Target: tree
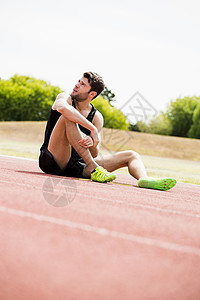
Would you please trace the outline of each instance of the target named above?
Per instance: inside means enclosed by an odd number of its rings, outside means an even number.
[[[51,84],[44,81],[27,76],[21,76],[16,74],[11,79],[5,80],[0,79],[0,121],[34,121],[45,120],[48,118],[49,112],[54,101],[57,95],[61,90],[59,87],[53,86]]]
[[[161,113],[155,117],[150,121],[149,126],[149,132],[156,134],[165,135],[171,135],[172,131],[172,127],[169,119],[165,113]]]
[[[104,91],[100,94],[111,103],[112,102],[116,101],[117,100],[113,98],[115,98],[115,94],[110,90],[106,87],[105,87]]]
[[[171,102],[168,108],[167,113],[168,118],[170,121],[172,128],[172,135],[177,136],[183,137],[187,137],[189,133],[189,131],[193,123],[193,114],[197,106],[200,102],[200,98],[196,97],[186,97],[184,98],[179,98],[176,100]]]
[[[193,123],[189,131],[188,136],[188,137],[193,138],[198,138],[199,140],[200,136],[200,103],[196,108],[193,114]]]
[[[147,122],[142,121],[138,121],[134,126],[132,124],[131,128],[132,130],[137,131],[148,133],[158,134],[163,135],[171,135],[172,128],[171,125],[170,121],[165,113],[161,112],[163,113],[161,113],[153,118]]]
[[[149,126],[143,121],[141,120],[136,123],[136,127],[138,130],[137,131],[146,133],[150,133],[150,131]]]
[[[36,121],[47,120],[49,115],[50,110],[54,101],[59,93],[62,92],[60,88],[56,86],[53,86],[49,83],[45,81],[37,79],[27,76],[21,76],[16,74],[8,80],[4,80],[0,79],[0,121]],[[120,110],[116,108],[111,105],[108,99],[103,98],[103,96],[100,96],[93,100],[93,102],[97,109],[101,112],[104,117],[104,127],[121,129],[128,130],[129,124],[126,120],[126,118]],[[107,90],[107,97],[114,97],[114,95],[111,91]]]
[[[118,109],[112,106],[111,105],[107,99],[106,100],[103,96],[99,96],[93,100],[92,103],[95,107],[96,109],[100,111],[104,118],[104,127],[109,128],[114,128],[118,129],[127,130],[129,129],[129,124],[126,119],[125,115]]]

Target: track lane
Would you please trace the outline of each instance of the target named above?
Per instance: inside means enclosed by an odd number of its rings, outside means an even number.
[[[111,184],[103,185],[96,183],[73,180],[76,184],[76,194],[72,202],[64,207],[56,207],[48,204],[44,196],[43,190],[44,182],[50,178],[41,173],[34,161],[0,157],[1,168],[0,183],[1,198],[0,202],[1,238],[0,252],[1,254],[0,297],[4,299],[22,299],[55,299],[55,294],[58,299],[184,299],[197,299],[200,292],[199,284],[200,274],[200,260],[198,255],[200,247],[199,208],[200,190],[198,186],[179,184],[173,190],[166,192],[143,190],[136,187],[123,186]],[[136,185],[132,178],[119,175],[119,182]],[[62,179],[54,187],[53,193],[58,192],[62,186]],[[69,191],[69,185],[67,185],[68,195],[73,194],[74,190]],[[55,178],[51,178],[48,184],[55,181]],[[92,197],[95,192],[97,198]],[[169,248],[173,246],[177,249]]]

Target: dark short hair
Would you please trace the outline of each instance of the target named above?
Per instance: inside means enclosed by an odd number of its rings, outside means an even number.
[[[83,77],[87,78],[89,83],[91,87],[91,90],[89,91],[93,91],[97,92],[97,94],[93,99],[95,98],[104,90],[105,86],[104,82],[101,76],[96,73],[92,72],[85,72],[83,75]]]

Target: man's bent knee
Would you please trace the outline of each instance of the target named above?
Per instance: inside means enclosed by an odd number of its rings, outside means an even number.
[[[139,153],[135,152],[136,151],[129,150],[129,154],[131,158],[136,159],[140,159],[140,157]]]
[[[135,159],[140,159],[140,155],[136,152],[132,150],[128,150],[126,151],[120,152],[120,153],[122,156],[124,158],[128,161]]]

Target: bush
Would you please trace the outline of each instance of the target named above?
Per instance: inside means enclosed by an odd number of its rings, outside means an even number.
[[[196,108],[193,114],[193,123],[188,133],[188,137],[193,138],[200,138],[200,103]]]
[[[104,119],[104,127],[109,128],[114,128],[118,129],[127,130],[129,129],[129,124],[126,119],[125,115],[118,109],[110,105],[109,101],[108,100],[103,98],[103,96],[99,96],[93,100],[92,103],[99,112],[103,115]]]
[[[172,135],[177,136],[183,137],[187,137],[189,134],[190,128],[192,127],[193,121],[193,115],[196,108],[200,103],[200,98],[194,97],[186,97],[181,99],[179,98],[176,100],[171,102],[169,106],[167,111],[167,115],[170,121],[172,129]]]
[[[13,75],[13,77],[7,80],[0,80],[0,121],[36,121],[47,120],[51,107],[57,95],[61,90],[59,87],[53,86],[45,81],[26,76]]]
[[[172,131],[171,123],[166,114],[162,113],[152,119],[147,123],[140,121],[137,122],[136,127],[138,130],[139,131],[147,133],[150,133],[164,135],[170,135]]]
[[[162,113],[152,119],[149,124],[149,129],[151,133],[163,135],[171,135],[172,131],[172,127],[170,121],[167,116],[166,114]]]
[[[166,113],[161,113],[149,121],[144,122],[140,120],[135,126],[131,125],[130,130],[136,130],[147,133],[151,133],[165,135],[171,135],[183,137],[200,138],[200,97],[186,97],[184,98],[179,98],[174,101],[171,101],[169,105]]]
[[[54,101],[55,101],[57,95],[62,92],[60,88],[52,85],[45,81],[37,79],[27,76],[21,76],[16,74],[11,78],[7,80],[0,79],[0,121],[38,121],[47,120],[49,115],[50,110]],[[126,120],[126,118],[121,111],[111,105],[107,99],[105,99],[101,96],[100,96],[93,100],[93,103],[97,109],[101,112],[104,118],[104,127],[121,129],[128,130],[129,124]]]
[[[136,123],[136,128],[137,128],[139,132],[150,133],[150,131],[149,126],[143,121],[141,120]]]
[[[140,130],[137,123],[135,124],[129,124],[129,130],[132,131],[140,132]]]

